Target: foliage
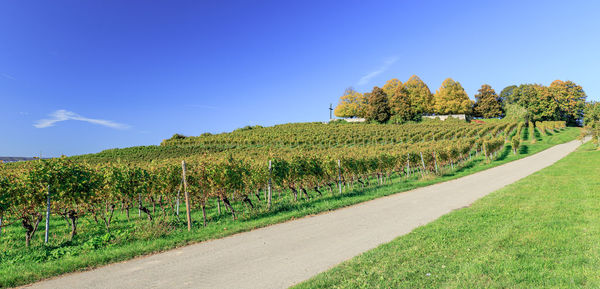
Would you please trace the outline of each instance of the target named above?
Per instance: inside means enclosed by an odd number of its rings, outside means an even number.
[[[413,75],[403,85],[409,97],[410,102],[411,106],[414,110],[414,114],[428,114],[434,112],[433,103],[434,105],[434,100],[433,95],[427,85],[417,76]]]
[[[585,104],[584,113],[584,125],[590,125],[593,123],[600,122],[600,102],[599,102],[591,101],[593,102],[588,102]]]
[[[367,100],[363,94],[356,91],[352,88],[348,88],[344,93],[340,99],[339,103],[336,107],[334,111],[335,116],[340,117],[365,117],[366,113],[367,105]]]
[[[420,116],[412,105],[411,100],[408,94],[408,91],[404,85],[399,85],[395,90],[389,98],[389,103],[391,111],[393,123],[399,124],[400,123],[404,123],[408,121],[415,121],[419,120]]]
[[[448,77],[436,92],[434,96],[435,103],[434,108],[435,113],[443,115],[448,114],[470,114],[473,103],[469,98],[461,84]]]
[[[495,92],[490,85],[484,84],[480,88],[475,96],[476,101],[473,108],[474,115],[479,117],[488,118],[494,118],[499,117],[503,115],[503,109],[502,100]]]
[[[515,100],[514,95],[515,89],[518,87],[515,85],[511,85],[504,88],[499,95],[500,101],[503,104],[513,104],[519,102]]]
[[[508,103],[504,105],[505,109],[505,119],[509,120],[510,121],[520,121],[527,122],[528,120],[529,114],[527,110],[528,109],[526,109],[520,105],[515,103]]]
[[[371,121],[375,121],[379,123],[384,123],[388,121],[391,115],[390,107],[388,103],[388,97],[382,89],[378,87],[374,87],[369,97],[366,118]]]
[[[387,81],[382,88],[383,90],[390,100],[391,101],[392,96],[393,96],[397,89],[403,85],[401,81],[395,78],[394,78]]]
[[[571,81],[554,80],[549,87],[550,92],[558,105],[558,115],[556,120],[565,120],[568,124],[573,125],[580,123],[583,117],[586,95],[581,86]]]

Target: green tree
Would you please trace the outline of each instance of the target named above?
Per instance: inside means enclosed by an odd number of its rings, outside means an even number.
[[[351,87],[346,89],[334,111],[335,116],[340,117],[365,117],[366,111],[366,99],[364,95],[356,91]]]
[[[436,92],[434,96],[434,112],[441,115],[448,114],[470,114],[472,109],[473,103],[469,98],[461,84],[448,77]]]
[[[560,120],[558,103],[555,100],[551,90],[547,87],[539,85],[535,87],[535,91],[531,98],[527,99],[527,109],[530,113],[530,120],[537,122],[538,121],[545,121]]]
[[[475,96],[476,101],[473,108],[474,115],[479,117],[488,118],[493,118],[502,116],[503,112],[502,107],[502,103],[501,99],[492,88],[489,84],[483,84]]]
[[[392,116],[394,123],[403,123],[407,121],[412,121],[418,119],[419,115],[411,104],[411,101],[407,91],[404,85],[400,85],[402,86],[397,87],[393,94],[389,99],[389,104]]]
[[[549,87],[550,92],[558,105],[558,114],[559,120],[563,120],[572,125],[582,122],[586,97],[586,95],[582,87],[571,81],[554,80]]]
[[[515,85],[511,85],[506,87],[505,87],[501,92],[499,96],[502,103],[505,104],[509,104],[516,103],[519,101],[515,99],[515,89],[518,87]]]
[[[409,97],[411,105],[415,113],[419,114],[434,113],[433,106],[433,95],[427,85],[418,77],[418,76],[414,75],[409,78],[409,80],[403,84]]]
[[[373,121],[380,122],[378,123],[383,123],[388,121],[391,115],[390,108],[388,102],[388,97],[382,89],[378,87],[374,87],[374,88],[369,97],[368,104],[367,115],[367,119]]]
[[[600,102],[596,102],[595,101],[591,102],[587,102],[585,105],[584,112],[584,125],[588,126],[589,125],[600,122]]]

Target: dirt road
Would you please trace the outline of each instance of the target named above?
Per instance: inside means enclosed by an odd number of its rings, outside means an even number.
[[[328,213],[304,218],[212,241],[205,242],[146,257],[107,266],[91,271],[76,273],[33,284],[29,288],[263,288],[285,288],[302,281],[341,262],[404,234],[453,210],[461,208],[490,193],[552,164],[577,148],[581,142],[572,141],[520,160],[458,179],[378,199]]]

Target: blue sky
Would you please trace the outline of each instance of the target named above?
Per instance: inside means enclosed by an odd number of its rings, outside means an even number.
[[[482,83],[488,83],[498,92],[507,85],[525,83],[550,84],[554,79],[572,80],[583,86],[590,99],[599,100],[600,36],[599,5],[591,1],[497,1],[493,3],[450,1],[83,1],[34,1],[0,0],[0,156],[55,156],[96,152],[109,148],[156,144],[175,133],[198,135],[204,132],[223,132],[247,125],[327,120],[329,103],[336,103],[345,88],[351,86],[360,91],[368,91],[393,77],[404,81],[414,74],[422,78],[434,92],[448,76],[462,83],[471,99]]]

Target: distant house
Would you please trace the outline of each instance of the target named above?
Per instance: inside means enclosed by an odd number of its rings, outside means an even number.
[[[449,118],[450,117],[466,121],[467,119],[465,114],[452,114],[450,115],[431,115],[425,116],[424,114],[423,118],[435,119],[439,119],[443,121]]]

